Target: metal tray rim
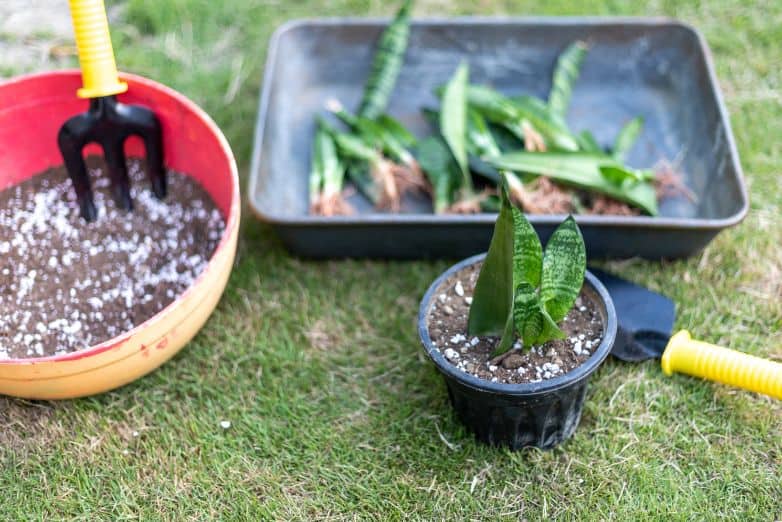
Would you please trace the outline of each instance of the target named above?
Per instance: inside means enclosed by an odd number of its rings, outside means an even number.
[[[720,117],[725,126],[726,138],[741,198],[741,205],[737,212],[725,218],[686,218],[639,216],[575,215],[578,222],[587,225],[608,225],[618,227],[665,228],[700,230],[719,230],[737,225],[745,218],[749,210],[749,199],[743,172],[728,113],[718,82],[710,49],[701,32],[693,25],[670,17],[589,16],[466,16],[462,17],[430,17],[413,19],[413,25],[424,26],[450,25],[457,26],[481,25],[514,26],[541,25],[589,25],[593,26],[612,25],[658,26],[663,25],[682,28],[695,36],[704,58],[709,81],[708,88],[712,90]],[[267,213],[257,205],[254,196],[260,169],[261,147],[271,91],[269,78],[277,63],[279,42],[284,34],[299,27],[312,26],[381,26],[388,23],[389,18],[381,17],[295,18],[283,23],[272,34],[268,48],[259,95],[259,109],[255,127],[250,172],[248,177],[247,196],[251,211],[259,220],[274,225],[293,226],[338,227],[393,224],[402,225],[482,225],[494,223],[497,214],[487,213],[469,215],[405,214],[369,214],[327,217],[308,215],[280,216]],[[533,214],[528,217],[533,224],[556,225],[567,216],[559,214]]]

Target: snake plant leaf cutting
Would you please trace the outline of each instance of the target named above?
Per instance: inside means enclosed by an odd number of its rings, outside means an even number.
[[[382,114],[374,120],[387,132],[391,135],[401,144],[405,147],[415,147],[417,143],[417,140],[415,136],[397,120],[388,114]]]
[[[417,151],[417,155],[420,166],[425,173],[432,187],[433,206],[435,213],[439,214],[444,212],[453,204],[456,190],[460,183],[461,173],[459,168],[455,161],[447,144],[440,137],[432,136],[420,142]]]
[[[643,118],[639,116],[632,119],[622,128],[618,134],[613,147],[612,150],[613,157],[618,161],[624,161],[627,154],[637,140],[643,128]]]
[[[397,80],[404,58],[408,43],[410,30],[410,13],[412,6],[412,0],[405,0],[392,22],[381,34],[373,60],[370,75],[366,84],[358,115],[373,119],[385,112],[389,99]]]
[[[633,205],[653,216],[658,214],[656,190],[650,180],[651,173],[629,169],[609,156],[590,153],[546,153],[514,152],[485,159],[498,169],[505,169],[520,173],[526,173],[547,176],[564,184],[604,194]],[[629,182],[616,183],[620,174]]]
[[[594,136],[591,132],[585,130],[578,134],[576,138],[578,142],[580,151],[587,152],[599,154],[605,153],[601,147]],[[621,161],[618,157],[617,159]]]
[[[544,253],[537,235],[523,213],[511,205],[504,184],[500,192],[501,207],[488,252],[477,280],[468,319],[468,331],[470,335],[503,335],[493,355],[500,355],[508,351],[512,345],[515,334],[519,334],[523,346],[528,347],[564,337],[557,324],[571,309],[582,287],[586,266],[586,256],[583,238],[574,219],[570,216],[557,229],[551,237]]]
[[[442,107],[440,113],[440,131],[458,164],[463,176],[463,190],[472,191],[472,181],[469,173],[466,136],[467,128],[467,87],[469,79],[469,69],[466,63],[462,62],[451,79],[446,85],[442,97]]]
[[[503,184],[511,201],[532,212],[556,211],[603,212],[611,205],[597,205],[606,198],[593,198],[561,187],[568,186],[625,203],[653,216],[658,212],[654,173],[624,165],[625,157],[642,130],[642,118],[632,119],[622,128],[609,152],[603,150],[589,129],[575,134],[564,120],[588,47],[582,42],[573,42],[558,58],[552,78],[552,88],[547,100],[527,95],[507,96],[490,87],[469,84],[469,64],[461,62],[447,83],[435,90],[441,105],[436,109],[423,108],[422,112],[436,132],[421,142],[397,120],[384,112],[404,57],[409,31],[411,2],[404,2],[396,17],[381,36],[358,114],[351,114],[333,99],[326,106],[351,132],[328,131],[337,151],[336,164],[325,165],[313,155],[310,184],[313,195],[322,191],[328,171],[333,182],[328,188],[340,186],[345,175],[380,209],[400,209],[402,193],[413,190],[431,195],[434,213],[454,212],[461,213],[503,210],[497,193]],[[485,190],[476,192],[473,175],[483,177],[489,183]],[[540,198],[551,201],[549,206],[536,204]],[[315,139],[323,146],[325,137],[321,133]],[[312,199],[311,208],[325,213]]]
[[[386,124],[381,124],[379,120],[374,120],[366,117],[353,115],[347,112],[337,100],[330,100],[327,106],[330,110],[365,142],[394,159],[406,164],[412,164],[416,161],[413,156],[406,148],[405,144],[402,140],[408,141],[408,137],[399,133],[397,129],[391,131],[387,126],[389,121],[385,120]]]
[[[578,144],[574,136],[568,131],[564,125],[556,121],[546,112],[541,112],[541,107],[525,98],[512,99],[489,87],[470,84],[467,88],[467,97],[469,105],[481,113],[486,119],[507,129],[522,141],[529,139],[529,127],[540,134],[549,148],[568,151],[578,151]]]
[[[338,157],[336,144],[329,127],[323,119],[318,118],[315,138],[313,146],[309,189],[310,193],[310,206],[313,211],[323,215],[334,215],[347,214],[351,212],[350,206],[343,200],[341,195],[345,173],[345,167]]]
[[[587,48],[586,44],[580,41],[576,41],[568,46],[558,58],[555,68],[552,80],[552,88],[549,95],[548,105],[553,115],[558,118],[564,121],[571,100],[573,87],[579,75],[581,66],[587,52]]]
[[[310,207],[314,208],[320,197],[324,178],[324,157],[326,149],[330,148],[336,157],[336,148],[330,134],[321,126],[319,118],[318,121],[312,149],[311,163],[309,181],[309,189]]]
[[[398,210],[399,200],[399,192],[393,175],[394,165],[390,162],[375,148],[361,137],[351,133],[331,131],[340,156],[348,160],[365,164],[368,168],[370,178],[375,186],[371,192],[366,192],[367,196],[374,200],[377,207]],[[363,172],[360,168],[353,167],[352,173]]]

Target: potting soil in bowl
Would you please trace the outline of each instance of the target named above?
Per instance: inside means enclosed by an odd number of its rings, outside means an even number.
[[[573,308],[559,325],[566,337],[522,350],[518,340],[510,352],[498,357],[491,357],[500,340],[497,336],[469,336],[467,332],[468,315],[475,287],[482,263],[475,263],[456,273],[443,282],[435,294],[434,303],[429,314],[429,333],[433,343],[449,363],[464,372],[487,381],[511,384],[534,383],[560,376],[584,363],[601,343],[604,327],[597,296],[585,285]]]
[[[13,359],[65,354],[103,342],[131,329],[150,318],[176,299],[204,269],[218,244],[225,226],[223,217],[206,191],[192,178],[177,172],[168,172],[168,197],[162,201],[155,198],[149,187],[142,160],[130,158],[128,164],[134,210],[130,213],[117,208],[111,195],[110,181],[101,157],[90,157],[87,162],[99,217],[90,224],[80,218],[78,203],[64,167],[53,168],[0,192],[0,358]]]

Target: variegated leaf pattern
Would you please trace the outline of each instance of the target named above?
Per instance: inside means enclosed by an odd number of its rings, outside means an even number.
[[[550,340],[564,337],[564,333],[560,330],[550,316],[545,311],[535,288],[527,283],[523,282],[517,287],[514,298],[513,317],[515,326],[525,347],[540,344]]]
[[[512,206],[514,234],[513,271],[513,282],[514,288],[524,281],[536,289],[540,284],[541,278],[543,251],[539,237],[533,227],[522,212],[517,207]]]
[[[540,297],[546,310],[554,322],[562,321],[572,307],[582,287],[586,266],[586,253],[582,235],[573,217],[569,216],[555,231],[548,242],[543,260],[543,267]]]
[[[573,86],[579,75],[581,66],[587,51],[587,47],[583,42],[577,41],[568,46],[559,57],[555,69],[552,80],[552,88],[549,97],[549,107],[552,113],[557,117],[564,120],[571,99]]]

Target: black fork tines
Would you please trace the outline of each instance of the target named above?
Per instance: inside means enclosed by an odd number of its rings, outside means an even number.
[[[78,199],[82,217],[89,222],[96,219],[97,213],[85,163],[82,154],[83,147],[90,143],[99,143],[103,149],[114,196],[119,207],[129,211],[132,207],[129,182],[124,151],[124,142],[129,135],[137,135],[144,141],[147,159],[147,170],[154,195],[162,200],[166,195],[166,180],[163,162],[162,135],[160,123],[152,111],[144,107],[119,103],[114,95],[90,100],[89,110],[71,118],[64,123],[58,134],[58,144]]]

